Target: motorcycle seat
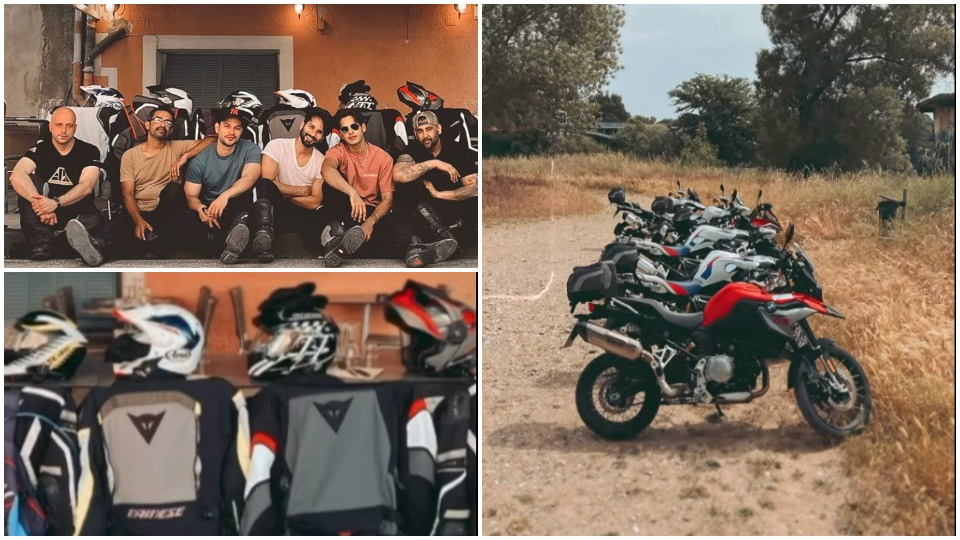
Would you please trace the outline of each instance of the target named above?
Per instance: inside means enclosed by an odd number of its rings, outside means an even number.
[[[617,299],[639,310],[653,313],[669,324],[678,327],[688,329],[693,329],[702,325],[704,318],[703,313],[677,313],[668,309],[661,303],[655,300],[643,298],[619,298]]]

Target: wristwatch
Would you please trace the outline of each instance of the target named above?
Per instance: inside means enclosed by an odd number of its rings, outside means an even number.
[[[53,197],[52,201],[53,200],[56,202],[57,208],[61,208],[62,206],[62,204],[59,197]]]

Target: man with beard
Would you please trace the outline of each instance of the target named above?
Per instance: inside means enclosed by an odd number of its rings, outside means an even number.
[[[217,143],[199,154],[190,162],[184,175],[185,179],[184,191],[189,209],[194,212],[198,220],[193,222],[194,229],[199,229],[201,239],[206,238],[208,245],[222,246],[220,260],[225,264],[235,264],[250,242],[250,227],[255,221],[259,226],[253,238],[252,251],[263,263],[272,262],[272,207],[268,199],[259,199],[254,206],[253,188],[261,176],[260,149],[256,144],[240,138],[250,120],[241,108],[233,107],[215,111]],[[252,208],[254,216],[249,216]]]
[[[263,152],[261,164],[263,178],[257,183],[258,197],[270,200],[275,217],[275,226],[278,232],[298,232],[312,248],[319,249],[320,232],[323,225],[320,213],[323,180],[320,169],[325,156],[313,146],[324,138],[325,128],[330,126],[331,118],[328,112],[320,108],[308,108],[298,137],[274,139],[269,142]]]
[[[99,228],[90,230],[78,219],[71,220],[66,227],[67,238],[71,247],[78,252],[85,263],[97,267],[109,258],[138,258],[149,252],[159,254],[180,242],[182,228],[178,220],[185,209],[183,188],[177,180],[177,163],[180,158],[190,159],[212,144],[215,138],[207,138],[198,142],[192,140],[170,141],[175,114],[169,106],[155,109],[147,123],[148,131],[147,141],[125,152],[121,160],[120,183],[126,212]]]
[[[469,148],[452,144],[444,144],[441,140],[442,129],[436,116],[432,111],[422,111],[413,117],[413,126],[417,142],[410,145],[403,155],[398,157],[394,170],[397,203],[396,210],[400,226],[423,230],[441,237],[455,237],[461,246],[475,245],[477,240],[478,191],[477,152]],[[462,224],[452,232],[445,227],[457,222]]]
[[[51,140],[44,140],[28,150],[15,166],[10,177],[10,182],[17,194],[21,228],[31,249],[31,261],[45,261],[56,255],[62,256],[69,253],[62,236],[55,241],[55,232],[64,228],[71,219],[81,220],[91,227],[96,226],[100,221],[92,193],[99,176],[99,151],[92,145],[75,138],[77,126],[75,113],[67,107],[55,109],[49,121]],[[35,173],[36,182],[31,176]]]

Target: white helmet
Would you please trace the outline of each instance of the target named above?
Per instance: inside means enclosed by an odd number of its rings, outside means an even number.
[[[170,87],[162,85],[147,86],[147,91],[164,103],[185,110],[188,114],[193,112],[193,100],[186,91],[175,87]]]
[[[205,340],[203,329],[198,319],[190,312],[178,306],[167,304],[159,304],[114,311],[114,316],[121,321],[132,326],[134,331],[117,336],[105,352],[105,359],[114,364],[114,373],[119,376],[147,376],[156,369],[186,376],[194,372],[199,365]]]
[[[218,107],[222,110],[236,109],[241,117],[249,123],[257,123],[263,108],[261,101],[253,94],[249,92],[238,90],[230,94],[218,103]]]
[[[22,380],[29,379],[38,380],[46,378],[70,379],[85,356],[88,341],[73,322],[60,313],[40,310],[27,313],[17,320],[14,327],[18,332],[17,340],[12,349],[5,349],[4,380]]]
[[[324,373],[336,356],[339,337],[339,328],[331,318],[322,311],[328,299],[320,295],[313,295],[315,284],[305,283],[295,288],[285,288],[276,290],[259,306],[260,314],[254,319],[253,323],[266,332],[268,339],[248,355],[248,372],[251,378],[267,380],[285,376],[295,373]]]
[[[310,107],[316,107],[317,103],[315,98],[310,92],[299,89],[286,89],[274,92],[280,99],[280,103],[299,109],[304,109]]]
[[[123,109],[124,101],[122,94],[118,91],[112,88],[98,85],[80,86],[81,91],[88,96],[80,106],[109,107],[118,110]]]

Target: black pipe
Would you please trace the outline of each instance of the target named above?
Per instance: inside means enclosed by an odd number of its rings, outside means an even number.
[[[84,63],[85,67],[92,67],[94,58],[98,56],[110,45],[117,40],[121,39],[127,35],[127,29],[124,27],[119,27],[111,32],[101,41],[95,45],[84,59]]]
[[[88,16],[84,11],[82,15],[81,36],[81,52],[80,56],[81,60],[85,58],[86,50],[86,39],[88,20],[87,18]]]

